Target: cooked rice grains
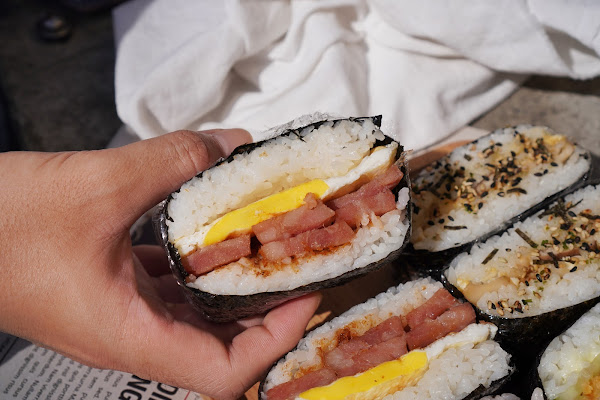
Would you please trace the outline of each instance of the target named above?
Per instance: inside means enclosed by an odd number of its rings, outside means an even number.
[[[569,141],[565,136],[556,134],[543,127],[524,126],[500,129],[472,143],[460,147],[422,171],[413,180],[413,191],[412,200],[414,204],[412,243],[415,249],[437,252],[463,245],[484,237],[489,233],[503,229],[510,220],[526,211],[550,196],[578,182],[590,168],[590,155]]]

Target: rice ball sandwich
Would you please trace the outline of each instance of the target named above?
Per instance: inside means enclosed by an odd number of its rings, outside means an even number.
[[[237,148],[231,156],[187,182],[163,203],[157,219],[158,230],[169,257],[172,269],[189,300],[209,318],[216,321],[230,321],[263,312],[287,300],[315,290],[338,285],[372,270],[398,255],[409,237],[410,220],[408,179],[402,146],[380,131],[381,117],[318,121],[307,126],[276,131],[271,139]]]
[[[588,176],[591,166],[591,157],[589,153],[572,142],[567,136],[556,133],[545,127],[523,125],[515,127],[499,129],[473,142],[457,148],[449,154],[424,169],[412,180],[412,200],[414,204],[413,225],[410,253],[411,263],[423,268],[422,274],[438,273],[447,260],[468,249],[471,245],[505,229],[511,224],[532,214],[559,196],[583,185]]]
[[[259,394],[261,400],[315,399],[453,399],[478,398],[498,390],[513,373],[510,356],[494,339],[496,327],[489,322],[477,323],[475,313],[471,305],[457,300],[439,283],[428,277],[398,285],[351,309],[307,334],[292,351],[275,364],[261,384]]]

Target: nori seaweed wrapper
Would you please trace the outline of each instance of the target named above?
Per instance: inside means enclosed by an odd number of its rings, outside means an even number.
[[[526,379],[523,380],[522,389],[523,393],[522,394],[523,398],[531,398],[535,389],[538,388],[542,389],[543,398],[547,399],[546,393],[545,393],[541,379],[538,372],[537,368],[540,363],[542,355],[546,348],[546,345],[539,353],[535,358],[531,365],[529,366],[527,375],[525,374]]]
[[[166,221],[170,218],[167,211],[168,202],[173,198],[169,196],[160,206],[154,218],[154,223],[159,241],[166,250],[171,269],[187,300],[208,319],[217,322],[228,322],[263,313],[288,300],[319,290],[341,285],[377,269],[398,257],[409,240],[411,219],[410,200],[407,206],[406,220],[409,226],[402,245],[379,261],[370,264],[364,267],[355,269],[338,276],[321,281],[309,283],[291,290],[267,292],[263,292],[249,295],[220,295],[208,293],[186,285],[186,278],[188,274],[183,267],[179,252],[168,240],[168,229]],[[262,146],[275,138],[271,138],[262,141],[238,147],[227,159],[220,160],[214,167],[232,161],[235,155],[249,152]],[[316,129],[325,122],[337,123],[346,119],[320,121],[300,128],[285,131],[280,135],[297,136],[300,141],[299,132],[303,129],[312,126]],[[400,189],[404,187],[410,187],[408,170],[402,162],[401,169],[404,175],[401,181],[392,191],[397,197]],[[381,116],[361,118],[347,118],[358,123],[370,119],[375,126],[381,127]],[[390,144],[394,140],[386,135],[384,140],[377,140],[372,147]],[[403,147],[399,144],[396,157],[398,161],[404,158]],[[202,176],[201,172],[198,177]]]
[[[466,244],[456,247],[436,252],[432,252],[425,250],[415,250],[411,242],[407,245],[401,261],[403,264],[403,269],[409,272],[411,278],[415,279],[429,276],[437,280],[441,280],[443,271],[449,260],[451,260],[461,253],[469,251],[470,249],[477,241],[473,241]]]
[[[516,223],[522,221],[540,211],[558,199],[586,185],[600,182],[600,157],[594,155],[589,152],[585,152],[583,156],[585,160],[590,159],[590,169],[577,181],[560,191],[550,195],[540,202],[519,214],[505,221],[484,235],[469,242],[458,245],[458,246],[435,252],[427,250],[419,250],[415,249],[412,243],[408,244],[402,258],[406,268],[410,273],[413,278],[430,276],[439,281],[447,263],[461,253],[470,251],[471,247],[475,244],[483,241],[508,229]],[[486,138],[495,132],[494,131],[466,145],[474,144],[481,140]],[[517,126],[510,129],[517,129]],[[415,206],[413,203],[413,210]]]

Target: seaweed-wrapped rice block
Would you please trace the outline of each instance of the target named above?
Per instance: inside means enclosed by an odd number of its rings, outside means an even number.
[[[444,278],[470,302],[476,306],[482,318],[497,323],[500,335],[507,339],[509,348],[523,354],[529,352],[539,352],[539,347],[563,330],[579,316],[597,302],[600,297],[600,195],[600,187],[588,186],[557,200],[546,209],[515,225],[504,234],[492,237],[482,243],[474,245],[468,253],[462,253],[453,260],[444,274]]]
[[[550,400],[595,400],[600,398],[600,305],[597,305],[579,319],[561,335],[552,340],[541,356],[537,370],[546,398]]]
[[[307,334],[294,349],[274,365],[261,385],[259,396],[262,400],[339,398],[378,399],[391,395],[388,399],[449,399],[478,398],[498,389],[511,374],[510,355],[493,340],[497,328],[491,323],[476,323],[473,307],[456,299],[437,282],[428,277],[398,285],[351,309]]]
[[[512,128],[499,129],[471,143],[460,147],[421,171],[412,181],[412,200],[414,204],[411,260],[424,268],[424,273],[434,271],[460,252],[467,250],[471,244],[503,230],[518,217],[523,217],[533,212],[550,197],[579,185],[590,168],[590,155],[583,149],[572,143],[566,136],[555,133],[544,127],[522,125]]]
[[[231,157],[187,182],[166,201],[158,220],[163,241],[167,248],[174,272],[189,299],[209,318],[218,321],[228,321],[263,312],[287,300],[315,290],[341,284],[350,279],[367,273],[398,254],[408,237],[410,214],[406,212],[410,200],[402,147],[379,130],[380,117],[319,122],[302,128],[288,130],[268,140],[236,149]]]

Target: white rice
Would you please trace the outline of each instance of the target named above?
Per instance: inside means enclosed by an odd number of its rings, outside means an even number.
[[[234,161],[207,171],[202,177],[186,183],[169,204],[168,212],[173,221],[167,221],[170,242],[176,245],[185,241],[187,236],[226,213],[276,192],[287,189],[312,179],[343,175],[358,164],[362,158],[370,152],[375,141],[384,139],[383,135],[369,119],[361,123],[342,120],[334,129],[331,123],[326,123],[314,130],[306,129],[300,133],[303,140],[286,137],[278,137],[270,144],[248,154],[236,156]],[[310,283],[323,281],[381,260],[403,244],[409,226],[405,211],[409,198],[409,188],[402,188],[398,194],[397,209],[380,216],[365,217],[352,242],[326,254],[316,254],[297,261],[284,268],[272,268],[269,263],[243,258],[199,277],[187,286],[210,293],[220,295],[232,294],[245,295],[261,292],[269,292],[290,290]]]
[[[590,366],[596,357],[600,356],[600,303],[584,315],[564,333],[553,339],[542,355],[538,368],[538,372],[546,395],[549,400],[556,399],[567,390],[576,384],[581,372]]]
[[[589,170],[590,160],[582,157],[586,152],[578,146],[565,163],[555,167],[551,166],[549,161],[534,165],[522,175],[522,182],[517,186],[526,189],[527,193],[504,193],[504,197],[499,197],[496,192],[490,189],[488,196],[477,198],[470,212],[463,207],[462,201],[458,202],[450,209],[434,217],[429,214],[431,206],[417,194],[413,194],[413,202],[422,210],[413,216],[414,226],[411,241],[416,249],[423,249],[431,251],[440,251],[464,244],[482,237],[551,195],[564,189],[576,182]],[[481,156],[482,152],[493,143],[501,143],[502,147],[496,147],[495,151],[505,159],[510,156],[510,152],[518,143],[518,138],[514,135],[517,131],[533,141],[539,138],[555,135],[548,128],[524,126],[500,129],[474,143],[461,146],[440,161],[440,168],[434,169],[430,168],[422,170],[413,181],[413,187],[422,187],[426,182],[438,182],[447,171],[443,166],[449,164],[451,173],[464,167],[466,172],[465,179],[472,173],[477,181],[491,170],[485,165],[491,160]],[[522,152],[514,157],[516,165],[523,167],[523,161],[531,155]],[[466,226],[468,229],[450,230],[444,229],[443,225]],[[440,204],[445,202],[436,200],[436,207],[446,207]],[[453,185],[460,185],[461,179],[457,179]],[[431,197],[426,190],[421,195]],[[480,202],[482,206],[480,210],[477,206]],[[508,185],[504,191],[512,187]],[[536,173],[544,174],[538,177]],[[438,223],[442,218],[444,223]],[[464,156],[472,158],[467,160]]]
[[[509,362],[510,356],[494,340],[488,340],[475,345],[468,343],[461,346],[447,349],[437,358],[431,360],[428,369],[415,386],[406,388],[395,394],[385,397],[385,399],[401,400],[424,399],[462,399],[482,385],[487,388],[495,381],[507,375],[510,371]]]
[[[570,306],[600,296],[600,259],[595,253],[582,251],[580,256],[576,256],[567,261],[559,261],[560,269],[556,269],[551,263],[547,266],[550,272],[549,278],[541,282],[534,278],[529,280],[527,285],[524,280],[519,278],[520,271],[530,265],[541,251],[551,251],[555,254],[574,247],[570,244],[566,247],[553,245],[553,237],[561,230],[558,218],[539,217],[542,211],[535,215],[517,224],[502,235],[491,237],[483,243],[474,245],[470,252],[458,255],[451,263],[445,274],[449,281],[463,292],[468,285],[488,283],[502,276],[510,277],[511,282],[498,288],[487,292],[475,303],[478,308],[491,315],[499,315],[501,308],[504,318],[519,318],[531,316]],[[600,196],[600,187],[588,186],[566,197],[565,203],[580,203],[570,210],[576,214],[588,208],[594,214],[600,214],[600,204],[597,200]],[[588,222],[590,228],[595,227],[596,235],[587,235],[583,241],[600,240],[600,220]],[[510,306],[520,301],[524,312],[513,312],[504,310],[498,303],[503,301]],[[516,233],[518,228],[539,246],[535,249],[529,246],[523,238]],[[483,262],[494,249],[498,250],[494,257],[484,265]],[[494,303],[496,308],[490,308],[490,303]],[[523,304],[523,300],[527,303],[527,308]],[[579,220],[575,223],[583,223]]]
[[[531,400],[546,400],[546,398],[544,396],[543,390],[539,387],[536,387],[533,391],[532,393]]]
[[[330,350],[336,346],[335,335],[340,329],[346,328],[356,335],[361,335],[369,329],[391,316],[404,315],[425,302],[437,291],[442,288],[441,284],[429,278],[408,282],[392,288],[363,303],[353,307],[344,313],[307,334],[298,344],[297,348],[289,353],[272,368],[265,381],[264,392],[290,379],[299,369],[322,364],[322,350]],[[476,345],[469,343],[448,349],[438,357],[430,361],[428,369],[417,384],[387,398],[400,399],[460,399],[477,388],[481,384],[487,387],[494,381],[508,374],[510,370],[508,363],[510,356],[493,340],[486,340]],[[476,327],[473,323],[469,328]]]
[[[357,165],[371,149],[375,141],[385,138],[376,125],[367,119],[361,124],[349,121],[341,121],[334,128],[332,122],[325,123],[317,129],[308,128],[298,133],[304,139],[299,141],[297,137],[281,136],[274,139],[269,144],[249,153],[236,155],[233,161],[205,171],[202,175],[185,183],[169,203],[168,213],[172,221],[167,221],[169,240],[177,246],[178,239],[191,235],[205,225],[231,211],[273,194],[313,179],[323,179],[344,174]]]

